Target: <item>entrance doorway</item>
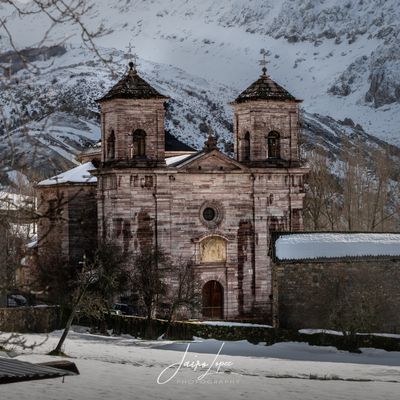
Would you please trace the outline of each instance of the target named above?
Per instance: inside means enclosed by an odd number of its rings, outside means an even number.
[[[202,312],[203,318],[218,319],[223,319],[223,287],[218,281],[213,280],[208,282],[203,286],[202,295]]]

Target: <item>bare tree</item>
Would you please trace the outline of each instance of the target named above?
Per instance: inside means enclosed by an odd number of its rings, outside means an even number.
[[[400,216],[391,206],[391,198],[390,193],[396,185],[397,180],[395,177],[394,171],[389,161],[391,157],[382,150],[374,149],[367,155],[356,151],[351,154],[349,152],[344,158],[341,170],[343,186],[343,204],[345,227],[351,231],[357,230],[370,231],[396,230]]]
[[[111,304],[116,296],[125,291],[128,287],[128,272],[125,267],[126,256],[117,245],[109,243],[101,243],[92,261],[85,257],[83,261],[81,270],[77,272],[74,284],[74,289],[71,299],[69,316],[62,335],[56,347],[50,354],[55,355],[62,354],[62,347],[78,312],[82,315],[98,317],[102,322],[104,319],[104,314],[109,312]]]
[[[71,328],[74,319],[76,315],[80,305],[90,285],[94,284],[99,278],[96,264],[92,263],[85,259],[83,262],[82,270],[78,273],[78,277],[76,283],[76,288],[72,298],[71,310],[62,335],[55,349],[48,354],[52,355],[62,355],[62,347]]]
[[[15,355],[16,351],[25,350],[29,350],[33,349],[38,346],[40,346],[46,342],[48,338],[45,338],[40,342],[35,341],[29,344],[27,340],[23,335],[16,333],[9,334],[3,334],[0,338],[0,351],[3,351],[9,354]]]
[[[33,196],[32,190],[27,193],[18,193],[18,187],[9,187],[10,182],[7,174],[20,170],[29,172],[29,176],[33,181],[37,180],[33,171],[37,149],[34,144],[30,150],[30,158],[24,161],[23,157],[18,153],[13,136],[17,133],[26,136],[27,141],[31,141],[26,123],[40,119],[44,130],[47,123],[47,116],[51,114],[51,109],[43,109],[40,115],[31,115],[19,98],[15,97],[12,88],[18,88],[21,84],[17,72],[24,71],[24,84],[28,86],[36,81],[43,68],[47,68],[52,65],[50,61],[41,66],[35,62],[41,51],[49,46],[62,48],[70,36],[59,35],[58,29],[67,27],[71,35],[78,35],[83,45],[93,52],[95,58],[99,60],[112,72],[111,61],[103,56],[96,45],[96,40],[108,32],[102,24],[94,29],[89,29],[85,22],[92,9],[94,3],[87,0],[31,0],[27,3],[16,0],[0,0],[0,47],[3,52],[0,56],[0,86],[2,93],[6,95],[0,99],[0,136],[3,144],[7,145],[9,150],[0,162],[0,187],[5,186],[5,190],[12,191],[13,195],[26,195]],[[0,206],[0,229],[2,234],[0,240],[0,273],[2,277],[0,303],[5,304],[5,292],[15,285],[15,271],[20,265],[20,261],[24,254],[24,245],[29,235],[25,233],[25,242],[21,230],[35,225],[36,220],[44,215],[37,215],[34,209],[27,211],[25,206],[18,204],[14,207],[6,210]],[[27,21],[39,17],[42,24],[43,34],[30,49],[19,43],[14,37],[12,25],[16,18]],[[30,217],[30,224],[19,217],[23,215],[26,221]],[[54,37],[62,38],[55,43]],[[21,132],[16,132],[17,127],[21,127]],[[54,164],[50,158],[48,165]],[[58,204],[58,209],[62,209],[62,204]]]
[[[304,212],[306,229],[318,230],[377,231],[398,231],[400,219],[399,207],[396,194],[399,190],[398,175],[398,167],[390,163],[390,153],[379,149],[370,149],[368,154],[363,146],[352,145],[344,140],[342,146],[342,155],[337,163],[333,163],[326,152],[320,151],[314,151],[309,156],[309,164],[311,169],[306,182],[306,194]]]
[[[149,322],[155,315],[156,309],[159,302],[160,298],[166,294],[167,287],[164,279],[166,271],[171,268],[171,262],[164,252],[149,245],[150,246],[143,247],[140,252],[134,254],[131,264],[132,268],[130,282],[132,294],[135,294],[146,310],[146,315]]]
[[[184,315],[192,314],[201,308],[201,284],[195,273],[193,261],[180,258],[176,262],[171,265],[170,278],[167,283],[168,289],[164,299],[168,307],[168,312],[167,316],[168,322],[167,328],[165,336],[168,336],[171,324],[175,318],[178,312],[180,312]]]
[[[21,260],[24,255],[26,242],[31,238],[34,233],[33,225],[30,218],[35,205],[32,197],[18,193],[9,193],[0,191],[0,285],[0,306],[5,306],[6,302],[7,292],[12,288],[16,288],[16,273],[21,264]]]
[[[329,165],[330,161],[327,153],[314,151],[310,155],[310,172],[306,179],[306,195],[304,208],[305,222],[306,228],[317,231],[320,230],[331,230],[338,229],[340,222],[339,199],[340,201],[340,187],[339,180],[332,172]]]
[[[50,37],[50,34],[60,26],[65,25],[69,26],[78,32],[84,45],[93,52],[101,60],[108,64],[108,60],[103,57],[99,51],[95,43],[96,39],[102,36],[108,32],[103,25],[98,26],[94,31],[90,30],[84,22],[84,17],[90,12],[94,4],[86,0],[31,0],[24,4],[19,1],[13,0],[2,0],[2,3],[10,8],[10,12],[15,11],[21,19],[33,16],[43,16],[47,17],[48,26],[39,42],[37,47],[44,45]],[[38,67],[32,64],[16,45],[9,24],[10,17],[5,17],[0,20],[0,29],[3,33],[3,37],[9,48],[13,50],[25,67],[38,73]],[[6,72],[10,72],[10,66],[0,65],[1,69]],[[68,39],[64,37],[63,41]]]

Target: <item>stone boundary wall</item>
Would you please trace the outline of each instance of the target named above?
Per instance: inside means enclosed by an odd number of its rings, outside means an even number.
[[[186,321],[176,321],[171,324],[169,332],[168,338],[172,340],[191,340],[195,337],[200,337],[206,339],[214,339],[224,341],[229,341],[246,340],[253,344],[263,343],[270,345],[281,342],[301,342],[317,346],[333,346],[339,349],[353,351],[363,348],[371,347],[383,349],[389,351],[400,351],[400,339],[373,335],[357,335],[350,337],[325,333],[317,333],[311,334],[301,333],[295,330],[277,329],[265,327],[239,326],[222,326],[201,324],[196,322]],[[148,321],[145,317],[111,315],[108,320],[108,328],[113,330],[113,334],[119,335],[124,334],[128,334],[134,337],[143,338],[148,330]],[[165,335],[168,325],[167,320],[155,319],[151,320],[152,328],[152,332],[155,338]]]
[[[61,328],[61,317],[60,308],[56,306],[48,306],[44,307],[27,307],[5,308],[0,308],[0,331],[5,332],[32,333],[46,333]]]
[[[342,313],[349,315],[353,313],[357,319],[364,312],[367,318],[372,314],[376,314],[376,326],[373,328],[375,332],[400,333],[400,315],[398,311],[400,307],[400,257],[387,258],[373,258],[332,260],[328,259],[279,262],[275,260],[274,271],[274,313],[279,322],[280,327],[286,329],[319,328],[326,329],[335,328],[333,318],[340,308]],[[360,311],[362,306],[366,311]]]

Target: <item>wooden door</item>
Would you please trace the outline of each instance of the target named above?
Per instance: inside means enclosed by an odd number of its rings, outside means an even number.
[[[223,287],[219,282],[215,281],[209,281],[203,286],[202,295],[203,303],[202,312],[203,318],[218,319],[223,319]]]

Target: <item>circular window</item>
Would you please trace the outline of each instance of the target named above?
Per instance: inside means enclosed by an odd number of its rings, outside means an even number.
[[[206,221],[210,221],[214,220],[216,216],[216,212],[213,208],[209,207],[208,207],[204,209],[203,213],[203,217]]]
[[[213,202],[207,202],[205,203],[204,203],[200,210],[200,218],[203,223],[204,224],[208,227],[210,228],[214,228],[219,225],[222,220],[223,216],[222,207],[219,203]]]

